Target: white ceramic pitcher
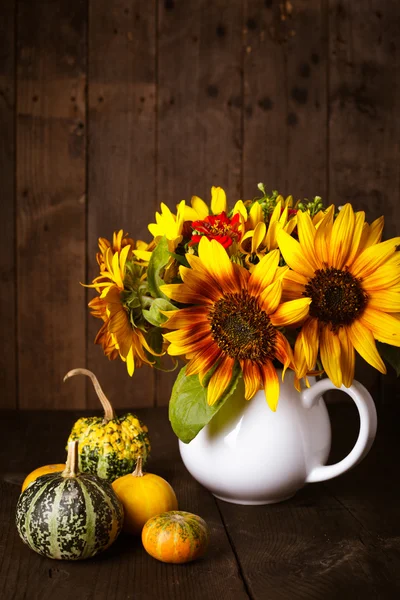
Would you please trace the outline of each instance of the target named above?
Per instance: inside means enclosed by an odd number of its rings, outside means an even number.
[[[359,412],[360,428],[358,438],[351,452],[342,460],[334,465],[324,466],[329,454],[331,441],[331,430],[329,416],[321,394],[336,387],[329,379],[313,382],[310,388],[297,392],[293,384],[293,372],[287,372],[283,384],[280,380],[280,396],[277,411],[273,413],[268,406],[262,389],[249,402],[244,399],[244,387],[241,381],[236,391],[209,423],[189,444],[179,443],[182,460],[192,476],[220,499],[237,504],[265,504],[278,502],[288,499],[307,483],[328,480],[346,472],[365,457],[372,445],[376,434],[377,418],[374,402],[365,387],[355,380],[349,389],[342,386],[341,390],[353,399]]]

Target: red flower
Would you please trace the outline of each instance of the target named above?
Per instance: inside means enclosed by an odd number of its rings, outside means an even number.
[[[224,212],[217,215],[209,215],[203,220],[193,221],[192,226],[193,232],[189,246],[200,242],[201,237],[205,236],[210,240],[214,239],[222,245],[225,249],[231,246],[234,240],[235,241],[239,242],[242,234],[238,229],[240,222],[240,217],[239,213],[235,214],[232,218],[227,217],[226,213]]]

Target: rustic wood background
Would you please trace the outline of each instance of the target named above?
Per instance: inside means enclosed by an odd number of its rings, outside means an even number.
[[[400,6],[397,0],[352,1],[348,0],[37,0],[2,0],[0,7],[0,160],[1,206],[0,232],[1,408],[80,408],[98,405],[84,378],[61,383],[66,370],[83,365],[95,371],[116,407],[166,405],[172,378],[143,368],[131,380],[120,361],[108,362],[92,342],[100,322],[89,316],[85,305],[92,294],[79,285],[95,276],[97,237],[109,237],[115,229],[123,228],[136,237],[150,239],[147,229],[161,200],[172,206],[196,194],[208,199],[211,185],[223,185],[231,201],[256,195],[258,182],[296,197],[320,195],[329,202],[352,202],[356,208],[366,210],[370,219],[386,213],[386,237],[400,234],[400,122]],[[383,379],[360,365],[358,376],[372,386],[384,386],[388,399],[394,392],[393,376]]]

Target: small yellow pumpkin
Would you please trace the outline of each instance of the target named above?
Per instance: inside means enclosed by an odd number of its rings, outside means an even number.
[[[33,471],[27,475],[22,485],[22,492],[28,487],[30,483],[36,480],[39,476],[51,473],[62,472],[66,468],[66,464],[52,464],[50,465],[46,465],[38,468]]]
[[[163,562],[170,563],[185,563],[194,560],[203,556],[207,549],[209,541],[209,530],[205,521],[197,515],[188,512],[180,511],[169,511],[156,516],[150,519],[143,528],[142,533],[142,542],[145,549],[151,556]]]
[[[142,467],[142,458],[138,457],[136,468],[133,473],[123,476],[117,479],[112,483],[112,487],[123,504],[124,510],[124,523],[123,528],[125,532],[132,534],[139,534],[147,521],[152,517],[166,511],[177,510],[178,506],[177,499],[174,491],[170,484],[164,479],[157,475],[143,472]]]

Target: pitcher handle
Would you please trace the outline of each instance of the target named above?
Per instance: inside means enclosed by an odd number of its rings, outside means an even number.
[[[337,463],[328,466],[318,465],[313,468],[308,475],[306,481],[308,483],[326,481],[344,473],[360,462],[368,453],[374,441],[377,428],[377,415],[375,405],[371,396],[365,387],[357,381],[353,381],[353,384],[348,388],[342,386],[338,388],[328,379],[323,379],[314,384],[311,388],[303,390],[301,394],[304,406],[309,408],[318,401],[323,393],[329,390],[335,389],[339,389],[350,396],[354,401],[358,409],[360,421],[360,428],[357,440],[353,448],[347,456]]]

